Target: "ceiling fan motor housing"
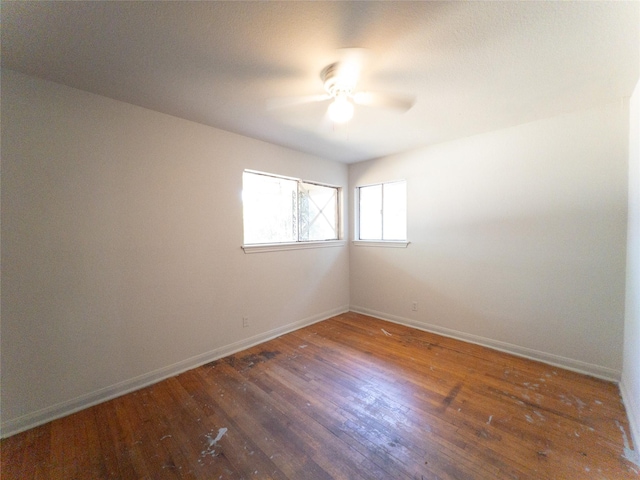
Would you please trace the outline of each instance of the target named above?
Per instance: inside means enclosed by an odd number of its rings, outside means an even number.
[[[350,77],[340,70],[340,64],[337,62],[326,66],[321,72],[321,76],[326,92],[334,98],[341,95],[350,96],[354,90],[356,81],[355,75],[352,75],[353,78],[347,78]]]

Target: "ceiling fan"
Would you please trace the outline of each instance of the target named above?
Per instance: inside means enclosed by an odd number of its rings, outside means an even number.
[[[359,105],[392,109],[403,112],[409,110],[415,102],[415,97],[407,95],[392,94],[376,92],[357,91],[357,85],[366,53],[366,49],[358,48],[348,48],[339,50],[340,56],[339,60],[324,67],[320,73],[320,77],[323,83],[325,94],[290,97],[282,97],[271,99],[268,104],[270,109],[289,107],[302,104],[332,100],[327,109],[328,118],[335,123],[345,123],[352,118],[354,111],[354,104]]]

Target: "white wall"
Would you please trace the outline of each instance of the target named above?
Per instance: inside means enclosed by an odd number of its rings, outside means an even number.
[[[623,369],[621,387],[633,437],[636,451],[640,451],[640,299],[640,81],[636,86],[630,102],[629,157],[629,198],[627,252],[627,273]]]
[[[357,185],[404,178],[408,181],[408,236],[411,244],[405,249],[350,246],[351,309],[517,353],[607,378],[619,379],[622,365],[627,197],[627,106],[620,103],[549,119],[350,166],[349,181],[352,192]],[[411,312],[411,301],[418,301],[418,312]]]
[[[2,285],[1,362],[2,434],[6,435],[158,379],[308,322],[351,308],[617,380],[622,368],[627,200],[631,206],[629,276],[623,384],[631,420],[637,430],[639,392],[637,256],[639,178],[637,129],[632,141],[632,192],[627,198],[628,107],[615,104],[443,144],[349,167],[9,71],[2,72]],[[247,168],[346,186],[347,195],[356,185],[401,178],[408,179],[409,248],[342,247],[245,255],[242,250],[241,172]],[[631,109],[637,126],[638,88]],[[248,314],[252,326],[243,330],[241,318]],[[418,312],[411,312],[411,301],[419,301]]]
[[[344,311],[349,303],[347,246],[246,255],[242,250],[242,170],[248,168],[347,187],[347,166],[5,70],[2,74],[2,259],[1,390],[3,435],[8,434],[206,361],[288,329]],[[242,329],[242,316],[249,316],[251,325]]]

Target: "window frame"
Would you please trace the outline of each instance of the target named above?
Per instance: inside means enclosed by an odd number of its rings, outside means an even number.
[[[396,179],[394,180],[357,185],[354,190],[354,238],[352,242],[355,246],[383,247],[396,248],[405,248],[410,244],[408,230],[408,220],[406,226],[406,238],[401,240],[367,239],[360,239],[360,194],[361,188],[377,186],[382,186],[382,199],[384,199],[384,185],[402,182],[405,182],[405,192],[407,192],[408,183],[406,179]],[[404,214],[408,216],[408,204],[407,197],[405,197],[406,206]],[[382,217],[382,225],[384,225],[384,217]]]
[[[299,178],[248,169],[244,169],[243,173],[266,176],[278,179],[287,180],[296,182],[296,191],[299,196],[301,185],[312,185],[334,189],[336,192],[336,218],[335,222],[336,238],[323,240],[301,240],[282,242],[245,243],[244,204],[242,200],[242,206],[243,218],[242,222],[243,228],[243,241],[241,247],[245,253],[255,253],[288,250],[307,249],[342,246],[346,244],[343,235],[343,187],[336,185],[328,184],[315,181],[310,181]],[[298,208],[295,220],[300,222],[299,207],[297,202]],[[300,226],[298,223],[296,230],[300,239]]]

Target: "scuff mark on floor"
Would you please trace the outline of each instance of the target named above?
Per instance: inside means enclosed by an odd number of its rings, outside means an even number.
[[[392,336],[392,334],[391,334],[384,329],[381,329],[382,332],[387,336]]]
[[[492,419],[492,417],[494,416],[490,415],[488,421],[486,422],[488,426],[489,424],[490,426]]]

